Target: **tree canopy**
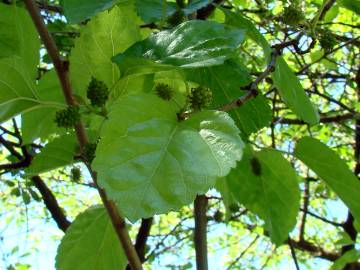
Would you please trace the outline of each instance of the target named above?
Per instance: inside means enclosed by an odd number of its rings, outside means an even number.
[[[360,39],[359,0],[107,0],[2,0],[0,4],[0,174],[1,210],[0,233],[1,269],[109,270],[114,269],[313,269],[349,270],[360,269],[359,233],[360,229]]]

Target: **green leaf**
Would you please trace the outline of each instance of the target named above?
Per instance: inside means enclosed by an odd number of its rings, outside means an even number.
[[[25,144],[29,143],[38,138],[45,139],[50,135],[54,133],[62,133],[63,129],[59,129],[54,121],[57,108],[41,107],[40,108],[27,112],[22,115],[22,124],[21,126],[23,142]],[[47,101],[52,101],[65,104],[64,98],[62,92],[60,84],[56,74],[55,70],[51,70],[44,75],[39,82],[37,88],[37,92],[40,98]]]
[[[339,0],[337,1],[339,5],[354,12],[359,15],[360,13],[360,0]]]
[[[246,207],[258,215],[265,221],[267,230],[269,231],[271,239],[276,245],[281,245],[287,238],[289,233],[295,225],[300,203],[300,192],[296,174],[290,163],[278,152],[271,149],[266,149],[256,153],[248,148],[242,159],[236,168],[232,170],[226,178],[229,187],[236,199]]]
[[[78,23],[86,19],[88,19],[100,12],[105,10],[113,6],[118,0],[63,0],[64,13],[67,19],[71,23]]]
[[[164,0],[136,0],[136,5],[137,11],[142,20],[146,23],[157,22],[165,19],[177,10],[177,5],[173,2],[169,2],[164,5]]]
[[[264,51],[267,58],[269,58],[271,53],[271,48],[269,44],[265,38],[255,26],[251,21],[245,18],[239,13],[235,13],[223,8],[221,10],[225,13],[226,17],[225,23],[232,26],[237,27],[241,29],[245,29],[246,31],[246,36],[250,38],[263,48]]]
[[[329,11],[328,10],[325,16],[324,21],[327,23],[332,21],[338,16],[339,12],[339,6],[335,4],[335,5],[332,6]]]
[[[132,5],[121,5],[121,7],[115,6],[110,12],[106,11],[97,15],[82,29],[80,37],[75,42],[75,46],[71,53],[70,60],[70,76],[75,94],[86,98],[86,90],[92,76],[99,80],[103,81],[109,88],[118,80],[120,76],[118,68],[112,63],[111,58],[115,55],[125,50],[135,42],[140,39],[139,28],[135,23],[136,17]]]
[[[188,68],[209,66],[222,64],[226,60],[235,55],[235,49],[242,43],[244,36],[244,31],[225,25],[211,21],[203,21],[194,20],[185,22],[170,30],[166,30],[152,35],[148,38],[135,44],[123,53],[115,56],[113,60],[120,65],[124,58],[129,57],[147,58],[158,63],[166,64]]]
[[[289,108],[301,119],[308,123],[308,124],[313,125],[319,122],[319,116],[315,108],[310,101],[298,79],[286,62],[280,55],[276,60],[275,71],[272,77],[275,85],[280,95]]]
[[[99,174],[99,185],[104,188],[111,199],[117,202],[121,211],[132,221],[176,209],[193,201],[197,194],[205,193],[208,189],[214,186],[215,179],[226,175],[241,157],[243,144],[238,134],[238,130],[230,117],[225,112],[209,111],[202,111],[181,122],[177,121],[177,110],[171,103],[163,100],[152,94],[138,94],[119,98],[114,104],[109,114],[109,118],[104,124],[101,134],[101,140],[98,145],[93,167]]]
[[[0,26],[1,24],[0,33],[0,59],[3,58],[15,56],[21,57],[31,77],[34,78],[37,74],[37,68],[39,61],[40,41],[38,37],[38,34],[30,17],[27,11],[14,5],[7,5],[0,3]]]
[[[184,10],[185,14],[190,14],[197,11],[198,10],[212,3],[212,1],[210,0],[191,0],[193,1],[189,1],[187,5],[183,10]]]
[[[356,261],[360,260],[360,251],[358,250],[352,250],[348,251],[344,254],[338,259],[337,259],[331,267],[330,270],[341,270],[345,269],[345,266],[349,263],[358,262]]]
[[[324,144],[317,140],[309,137],[304,137],[297,143],[294,154],[321,178],[326,182],[328,186],[332,189],[349,208],[355,219],[360,220],[360,202],[359,198],[360,194],[360,182],[354,174],[349,169],[345,162],[334,152]]]
[[[167,2],[167,0],[165,5],[163,0],[136,0],[136,5],[137,11],[139,15],[145,23],[160,22],[158,21],[165,20],[169,16],[173,14],[179,8],[175,2]],[[203,7],[207,5],[212,2],[209,0],[193,0],[187,5],[182,9],[186,15],[190,14]]]
[[[0,59],[0,122],[5,121],[21,113],[32,110],[35,108],[42,106],[52,106],[57,105],[52,102],[44,102],[40,101],[40,97],[36,91],[35,86],[22,60],[16,56],[11,58],[6,58]]]
[[[125,255],[121,247],[111,222],[105,209],[99,206],[95,206],[88,209],[77,216],[66,232],[58,248],[56,259],[56,270],[94,270],[125,269],[127,262]]]
[[[72,164],[74,161],[74,157],[77,152],[77,147],[78,145],[75,134],[71,133],[57,138],[47,144],[42,148],[40,153],[36,155],[32,161],[31,165],[26,169],[26,173],[31,176],[46,172],[57,168]]]
[[[213,93],[213,102],[212,107],[217,108],[236,99],[245,94],[245,91],[241,91],[240,87],[248,85],[251,81],[247,70],[240,64],[230,60],[219,66],[200,68],[195,71],[191,69],[186,71],[187,79],[210,88]],[[256,98],[250,100],[241,106],[229,112],[229,113],[235,121],[238,126],[245,135],[249,135],[268,125],[270,123],[272,116],[271,109],[266,100],[260,93]]]

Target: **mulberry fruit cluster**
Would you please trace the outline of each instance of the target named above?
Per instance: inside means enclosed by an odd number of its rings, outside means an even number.
[[[92,106],[95,106],[100,107],[104,106],[107,100],[108,100],[109,92],[108,88],[104,82],[96,79],[97,78],[92,77],[87,89],[87,96],[90,101]]]
[[[162,83],[158,83],[155,87],[155,91],[158,96],[165,100],[169,100],[173,97],[174,93],[174,91],[168,84]]]
[[[74,182],[78,182],[80,180],[81,176],[81,170],[77,167],[73,167],[71,170],[71,178]]]
[[[80,114],[79,107],[77,106],[68,106],[68,108],[63,110],[57,111],[55,115],[55,121],[58,127],[72,128],[70,127],[72,127],[80,121]]]
[[[212,93],[210,89],[202,86],[198,86],[200,87],[192,88],[189,96],[189,100],[190,106],[193,110],[198,111],[209,106],[211,104],[212,100]]]
[[[335,37],[331,31],[327,29],[321,29],[323,30],[319,31],[320,37],[319,39],[321,47],[323,48],[325,52],[328,52],[332,50],[337,43],[337,41]]]
[[[87,162],[91,163],[95,157],[95,153],[97,145],[97,143],[87,143],[84,147],[83,151],[83,155]]]
[[[287,7],[286,7],[282,15],[282,21],[286,24],[293,26],[295,26],[304,21],[305,17],[300,8],[296,5],[291,5]]]

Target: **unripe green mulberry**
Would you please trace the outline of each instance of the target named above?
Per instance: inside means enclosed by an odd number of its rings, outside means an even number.
[[[104,106],[107,100],[109,95],[109,91],[108,88],[104,82],[96,79],[97,78],[92,77],[87,89],[87,96],[91,103],[91,105],[100,107]]]
[[[71,170],[71,178],[74,182],[78,182],[80,180],[81,176],[81,170],[77,167],[73,167]]]
[[[158,83],[155,87],[155,91],[158,96],[165,100],[169,100],[173,97],[174,93],[174,91],[168,84],[162,83]]]
[[[168,17],[167,21],[171,26],[175,26],[181,23],[185,20],[186,16],[183,10],[181,9],[177,9],[172,15]]]
[[[223,220],[223,213],[219,210],[217,210],[214,215],[213,217],[216,222],[222,222]]]
[[[95,153],[97,145],[97,143],[87,143],[84,147],[83,151],[83,155],[87,162],[91,163],[95,157]]]
[[[212,100],[212,94],[211,89],[200,86],[199,87],[193,88],[192,87],[191,92],[189,96],[189,100],[190,106],[193,110],[198,111],[209,106],[211,104]]]
[[[80,120],[81,115],[80,114],[79,107],[77,106],[68,106],[68,108],[63,110],[57,111],[55,115],[55,121],[58,127],[61,127],[70,128],[77,124]]]
[[[337,43],[337,41],[335,37],[331,31],[327,29],[323,29],[319,31],[320,37],[319,39],[321,47],[323,48],[325,52],[328,52],[332,50]]]
[[[283,12],[282,17],[283,22],[289,25],[294,26],[298,25],[300,23],[305,20],[305,17],[300,8],[295,5],[291,5],[287,7],[286,6]]]

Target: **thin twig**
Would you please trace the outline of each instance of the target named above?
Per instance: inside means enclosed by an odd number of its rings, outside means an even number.
[[[300,270],[300,266],[299,266],[296,254],[296,252],[293,246],[291,241],[288,242],[290,249],[291,253],[296,269],[296,270]]]
[[[236,258],[227,268],[227,270],[233,269],[233,268],[236,264],[246,253],[256,242],[259,238],[261,236],[257,235],[250,243]]]
[[[63,94],[68,105],[76,105],[76,102],[73,96],[68,71],[68,62],[61,59],[58,49],[45,24],[41,16],[38,8],[34,0],[24,0],[25,4],[42,40],[47,51],[53,63],[62,87]],[[88,166],[94,182],[97,188],[103,203],[110,217],[115,230],[123,248],[130,265],[131,265],[132,269],[137,270],[142,269],[142,265],[128,233],[125,220],[121,217],[114,202],[108,200],[107,196],[104,190],[97,185],[97,174]],[[85,128],[81,120],[75,127],[78,141],[81,149],[88,143],[88,139]]]

